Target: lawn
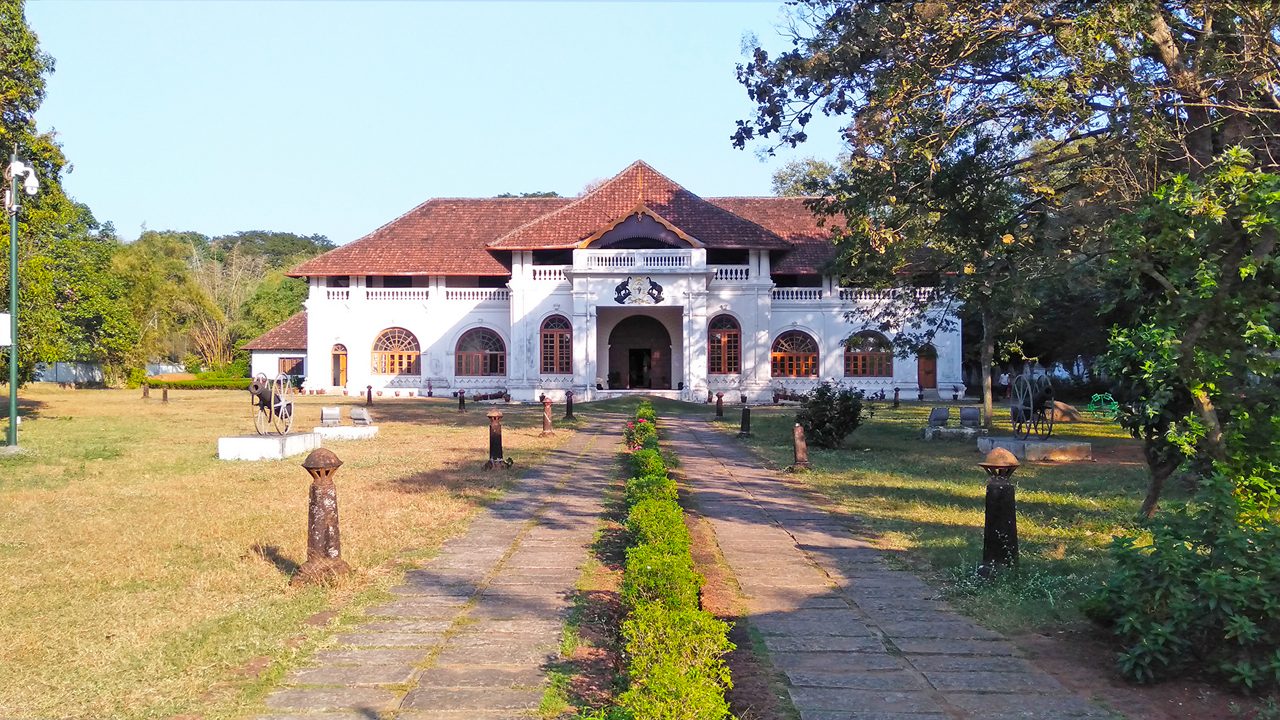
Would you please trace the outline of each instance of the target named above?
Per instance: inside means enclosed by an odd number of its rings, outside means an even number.
[[[918,437],[931,405],[911,403],[895,410],[887,403],[876,403],[875,416],[851,435],[840,450],[809,449],[814,471],[794,475],[797,481],[816,491],[828,504],[875,533],[885,548],[900,551],[896,558],[942,587],[958,606],[1000,631],[1019,631],[1077,619],[1076,601],[1097,584],[1109,565],[1105,549],[1114,534],[1131,528],[1145,490],[1146,472],[1132,441],[1113,423],[1092,419],[1080,423],[1056,425],[1054,438],[1090,440],[1105,462],[1025,464],[1015,474],[1018,485],[1018,526],[1021,543],[1021,565],[1018,574],[995,583],[978,583],[972,573],[981,560],[986,477],[976,463],[981,459],[973,442],[924,442]],[[749,442],[772,466],[783,467],[793,462],[791,435],[795,409],[766,407],[753,410],[753,437]],[[995,435],[1009,435],[1007,407],[997,410]],[[739,410],[726,408],[725,431],[736,431]]]
[[[23,389],[22,455],[0,458],[0,643],[0,718],[158,718],[193,712],[204,718],[233,717],[256,701],[275,678],[302,659],[398,579],[405,566],[426,557],[460,529],[471,514],[500,493],[504,475],[479,470],[487,454],[486,408],[474,405],[462,416],[445,400],[376,399],[372,410],[382,429],[378,440],[329,444],[345,463],[337,474],[344,557],[356,571],[334,588],[294,589],[287,584],[291,573],[304,558],[308,477],[298,457],[279,462],[229,463],[215,459],[217,436],[252,432],[247,394],[233,391],[170,391],[170,403],[140,399],[140,391]],[[517,460],[516,473],[568,438],[569,431],[539,439],[540,407],[504,407],[506,452]],[[298,427],[318,425],[320,405],[352,403],[348,398],[300,397]]]

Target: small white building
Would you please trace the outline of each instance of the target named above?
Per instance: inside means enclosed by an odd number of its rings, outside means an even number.
[[[894,357],[888,346],[897,328],[868,328],[868,308],[885,298],[880,292],[838,287],[826,269],[835,248],[801,198],[700,198],[640,161],[580,198],[431,199],[364,237],[297,266],[290,275],[307,278],[311,288],[305,311],[251,343],[254,371],[272,375],[292,369],[305,375],[304,390],[358,394],[370,386],[381,392],[446,395],[463,388],[469,395],[507,392],[516,400],[533,400],[544,393],[558,401],[571,388],[580,401],[639,391],[698,401],[720,391],[730,400],[769,401],[777,392],[802,392],[827,379],[891,396],[896,386],[907,398],[962,386],[959,321],[919,357]]]

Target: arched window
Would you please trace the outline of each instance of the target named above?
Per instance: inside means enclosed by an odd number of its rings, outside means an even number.
[[[881,334],[871,331],[864,331],[856,334],[847,341],[845,353],[845,377],[893,377],[893,352],[889,341]]]
[[[382,332],[374,342],[372,356],[372,372],[376,374],[397,375],[402,374],[415,375],[420,374],[420,347],[417,339],[412,333],[402,328],[390,328]]]
[[[805,332],[792,330],[783,333],[775,339],[772,347],[771,360],[772,375],[776,377],[817,377],[819,353],[816,341]]]
[[[572,326],[568,319],[559,315],[553,315],[544,320],[541,329],[541,374],[560,374],[565,375],[572,374]]]
[[[718,315],[709,323],[708,340],[708,374],[738,374],[741,370],[741,334],[739,325],[733,317],[728,315]]]
[[[456,348],[456,357],[455,374],[459,376],[493,376],[506,374],[506,354],[504,342],[495,332],[486,328],[476,328],[463,334],[458,341]]]

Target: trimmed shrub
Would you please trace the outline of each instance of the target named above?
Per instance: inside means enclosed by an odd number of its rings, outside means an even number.
[[[186,389],[225,389],[246,390],[253,381],[248,378],[236,378],[234,379],[192,380],[168,381],[148,380],[146,384],[153,388]]]
[[[656,413],[650,401],[646,400],[642,400],[638,406],[635,415],[636,420],[643,419],[651,423],[656,423]]]
[[[654,422],[643,418],[639,418],[627,423],[624,429],[624,440],[628,447],[633,448],[647,447],[652,446],[656,447],[657,433]]]
[[[631,543],[638,546],[648,545],[673,554],[686,554],[690,552],[691,538],[683,519],[683,513],[679,505],[669,498],[651,498],[641,500],[632,506],[626,520],[626,527],[631,537]]]
[[[666,475],[666,465],[660,453],[655,449],[644,449],[634,452],[631,456],[633,471],[636,476],[655,475]]]
[[[863,422],[863,391],[840,387],[825,382],[805,394],[795,421],[804,428],[807,442],[818,447],[834,449]]]
[[[651,545],[638,545],[628,549],[621,591],[621,598],[626,606],[633,609],[645,603],[660,603],[673,607],[698,608],[699,591],[704,579],[694,570],[692,556],[687,552],[680,554],[666,553],[662,547]]]
[[[732,686],[729,670],[722,657],[735,647],[727,639],[728,626],[704,611],[693,608],[669,608],[656,602],[637,607],[623,624],[622,632],[630,665],[630,686],[619,698],[619,704],[638,718],[649,720],[719,720],[730,717],[724,690]]]
[[[624,490],[626,507],[631,507],[646,499],[658,499],[676,502],[678,495],[678,489],[676,483],[664,473],[634,477],[627,481]]]

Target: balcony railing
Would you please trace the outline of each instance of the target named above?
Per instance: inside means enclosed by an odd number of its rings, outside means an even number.
[[[350,299],[350,290],[346,288],[335,289],[333,288],[327,288],[325,292],[325,296],[327,300],[345,301]]]
[[[567,266],[534,266],[532,269],[532,279],[536,281],[540,281],[563,282],[567,280],[565,272]]]
[[[776,288],[772,290],[772,300],[777,301],[817,301],[823,299],[823,290],[820,288]]]
[[[481,288],[477,289],[446,289],[444,299],[454,301],[508,301],[510,297],[510,290],[497,288]]]
[[[575,267],[587,270],[628,271],[694,269],[695,264],[692,250],[588,250],[575,253]],[[705,254],[700,251],[702,263],[705,267]]]
[[[714,267],[715,272],[714,279],[718,281],[744,281],[749,279],[750,275],[750,266],[746,265],[726,265]]]
[[[843,288],[838,291],[838,298],[843,301],[880,302],[898,299],[907,294],[913,294],[916,300],[924,302],[933,300],[936,292],[930,288],[863,289],[859,288]]]
[[[430,290],[423,288],[367,288],[366,293],[366,299],[372,301],[428,301]]]

